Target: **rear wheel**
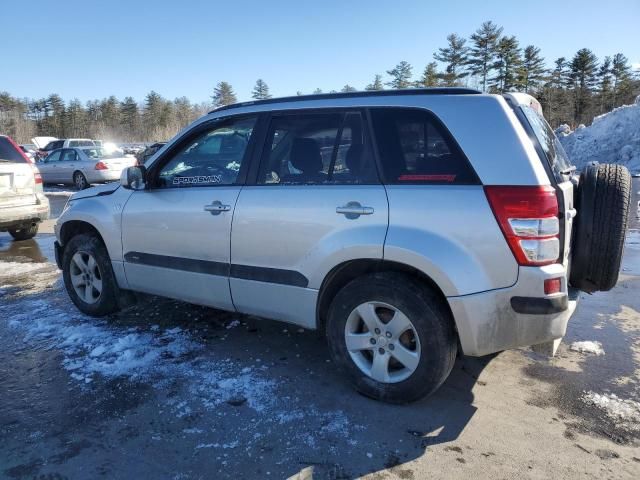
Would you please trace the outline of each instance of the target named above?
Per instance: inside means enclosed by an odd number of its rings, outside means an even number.
[[[9,229],[9,233],[15,240],[19,241],[31,239],[36,236],[39,227],[40,226],[36,223],[31,226],[19,229]]]
[[[610,164],[591,164],[586,167],[581,175],[576,197],[576,208],[578,212],[574,229],[570,281],[572,286],[586,292],[607,291],[614,287],[617,282],[623,252],[631,199],[631,177],[625,166]]]
[[[392,403],[408,403],[429,395],[443,383],[453,367],[457,350],[456,336],[450,315],[439,296],[408,275],[387,272],[363,276],[346,285],[336,296],[332,303],[328,314],[326,331],[333,360],[340,369],[346,371],[357,390],[369,397]]]
[[[84,313],[93,316],[103,316],[119,310],[118,299],[119,289],[115,280],[108,253],[99,238],[91,234],[81,234],[72,238],[65,247],[62,261],[64,285],[71,299],[78,309]]]
[[[89,186],[88,182],[87,182],[86,178],[82,172],[76,171],[73,176],[73,180],[75,185],[78,190],[82,190],[88,188]]]

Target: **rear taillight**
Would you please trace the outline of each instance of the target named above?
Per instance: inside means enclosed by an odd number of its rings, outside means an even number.
[[[504,235],[519,265],[527,266],[534,265],[545,265],[557,262],[560,252],[558,206],[555,190],[550,186],[485,186],[485,192],[490,205]]]
[[[107,170],[108,168],[106,164],[101,161],[100,161],[96,163],[95,168],[97,170]]]
[[[43,184],[43,180],[41,175],[39,171],[36,166],[32,164],[31,166],[33,171],[34,176],[35,184]]]

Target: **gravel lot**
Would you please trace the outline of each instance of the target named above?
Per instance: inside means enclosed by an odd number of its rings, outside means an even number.
[[[636,217],[628,238],[620,282],[612,292],[584,295],[557,356],[551,360],[522,349],[482,358],[460,357],[448,382],[431,398],[408,406],[388,406],[355,394],[330,361],[324,340],[318,334],[282,323],[217,311],[153,297],[144,297],[136,306],[101,321],[83,316],[70,303],[53,260],[52,221],[46,222],[36,240],[14,243],[6,233],[0,237],[0,478],[159,478],[182,479],[219,478],[314,478],[469,478],[640,478],[640,234]],[[67,198],[63,189],[50,189],[55,217]]]

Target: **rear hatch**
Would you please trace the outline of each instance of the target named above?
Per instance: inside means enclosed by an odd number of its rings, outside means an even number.
[[[6,208],[37,204],[35,179],[32,165],[7,137],[0,137],[0,208]]]
[[[575,170],[556,135],[544,118],[541,106],[537,100],[529,95],[513,93],[515,94],[505,94],[505,97],[529,135],[547,172],[552,185],[556,188],[560,214],[560,231],[562,240],[562,263],[568,270],[570,265],[571,239],[574,218],[576,214],[574,207],[574,183],[572,179]]]

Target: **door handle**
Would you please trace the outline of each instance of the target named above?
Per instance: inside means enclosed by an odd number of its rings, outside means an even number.
[[[222,212],[228,211],[231,209],[230,205],[223,204],[219,201],[215,201],[210,204],[204,206],[204,211],[208,211],[209,212],[213,215],[217,215],[221,213]]]
[[[357,218],[362,215],[370,215],[374,213],[374,208],[365,206],[363,206],[358,202],[348,202],[346,205],[337,207],[336,209],[336,213],[345,215],[345,217],[349,219],[353,219]]]

